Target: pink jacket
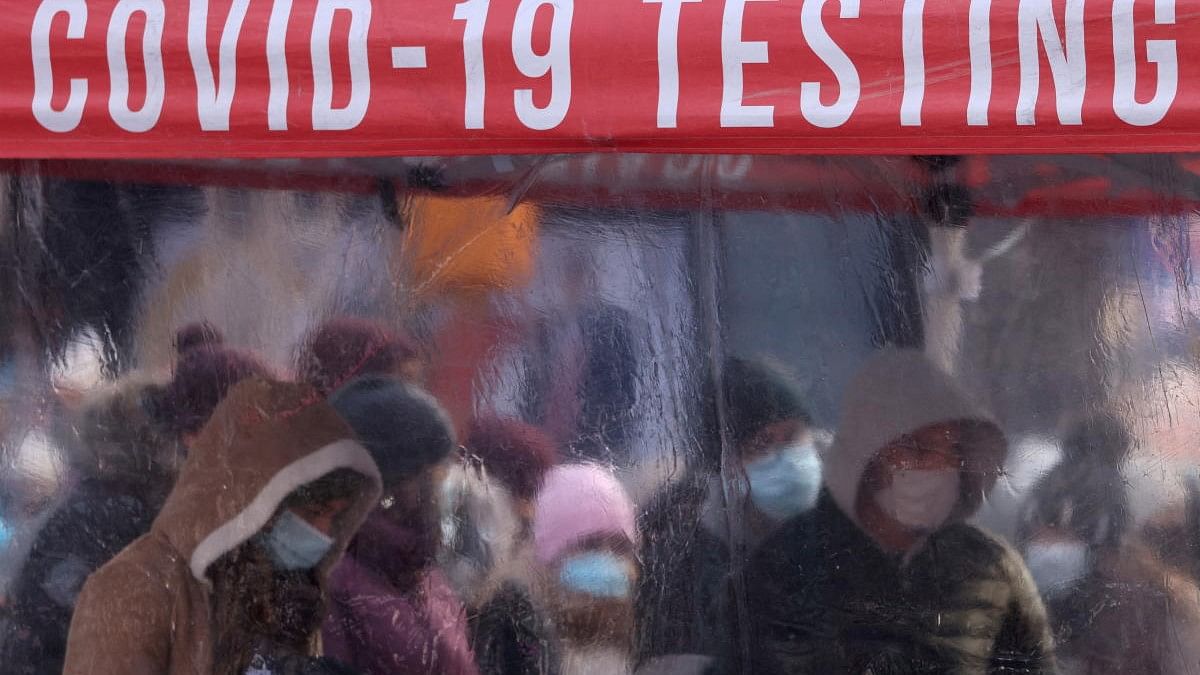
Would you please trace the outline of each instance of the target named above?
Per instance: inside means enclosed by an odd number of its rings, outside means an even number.
[[[479,675],[470,645],[464,607],[442,573],[434,567],[424,573],[414,587],[405,589],[397,586],[379,568],[382,562],[357,556],[354,545],[333,572],[330,579],[330,609],[322,633],[325,653],[369,675]],[[387,537],[386,524],[375,514],[358,536]],[[373,548],[381,553],[387,550],[387,545]],[[403,558],[387,556],[393,561]]]

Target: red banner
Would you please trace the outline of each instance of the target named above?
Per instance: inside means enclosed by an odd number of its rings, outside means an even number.
[[[277,157],[572,152],[606,150],[653,152],[828,153],[1136,152],[1200,150],[1200,77],[1187,66],[1200,62],[1200,12],[1198,0],[510,0],[1,0],[0,52],[8,70],[0,96],[0,155],[11,157]]]

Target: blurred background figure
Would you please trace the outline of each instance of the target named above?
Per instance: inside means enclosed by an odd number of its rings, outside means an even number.
[[[14,430],[0,441],[0,451],[8,463],[5,471],[0,472],[0,502],[4,503],[4,517],[9,537],[5,546],[0,551],[0,597],[4,597],[16,580],[35,539],[60,502],[63,487],[70,472],[65,465],[65,453],[54,429],[40,429],[36,428]]]
[[[753,644],[738,657],[749,661],[755,674],[873,672],[1054,673],[1053,646],[1043,605],[1019,555],[1002,540],[966,522],[975,512],[994,482],[1005,455],[1006,441],[998,426],[920,351],[885,349],[872,358],[848,387],[837,437],[826,458],[824,487],[814,509],[777,530],[759,549],[746,572]]]
[[[467,453],[481,464],[478,471],[464,470],[465,475],[486,475],[486,481],[468,482],[455,501],[461,505],[454,509],[457,536],[451,539],[452,562],[449,571],[467,605],[473,645],[482,675],[534,675],[552,672],[553,651],[547,631],[531,597],[530,585],[532,564],[531,536],[537,498],[545,476],[559,460],[553,441],[535,427],[510,419],[490,417],[474,420],[466,442]]]
[[[226,346],[223,335],[206,323],[194,323],[179,329],[175,336],[177,358],[171,379],[163,388],[148,400],[154,417],[170,438],[181,446],[184,453],[194,442],[196,437],[229,390],[240,381],[252,377],[268,377],[272,373],[254,354]]]
[[[651,502],[640,523],[645,569],[637,592],[639,659],[656,659],[665,668],[665,655],[717,656],[734,648],[735,608],[729,604],[731,575],[740,574],[748,557],[768,535],[788,519],[806,512],[815,504],[821,483],[821,462],[816,433],[794,383],[775,367],[739,359],[728,359],[723,368],[723,392],[730,449],[726,480],[722,478],[722,434],[717,425],[715,392],[710,389],[711,425],[698,459],[681,480],[667,486]],[[705,661],[689,658],[679,662],[679,668]]]
[[[631,459],[628,443],[636,423],[633,413],[638,394],[638,349],[631,313],[589,291],[596,287],[592,262],[584,254],[570,253],[566,257],[562,304],[555,313],[541,318],[536,327],[537,358],[530,363],[527,386],[530,397],[524,404],[528,418],[540,424],[565,445],[570,456],[578,460],[593,460],[624,465]]]
[[[318,326],[308,337],[300,349],[296,365],[298,379],[311,384],[326,396],[356,377],[374,374],[387,375],[418,384],[423,383],[424,365],[417,349],[411,341],[377,321],[355,317],[336,317]]]
[[[12,615],[4,610],[6,603],[11,610],[13,587],[39,533],[54,513],[61,500],[69,469],[64,466],[64,454],[57,439],[62,435],[34,428],[11,431],[0,443],[0,456],[6,457],[8,464],[5,471],[0,471],[0,504],[8,538],[0,550],[0,643],[12,634],[6,627]]]
[[[1064,674],[1135,673],[1194,673],[1200,662],[1200,590],[1184,576],[1155,559],[1152,551],[1135,540],[1122,470],[1133,444],[1133,438],[1119,418],[1100,414],[1083,420],[1069,429],[1063,441],[1062,461],[1038,482],[1022,512],[1018,537],[1028,566],[1047,604],[1056,642],[1059,667]]]
[[[343,421],[307,387],[252,379],[236,385],[195,439],[176,485],[150,530],[89,578],[80,596],[71,625],[64,672],[70,675],[183,675],[190,672],[235,675],[258,673],[337,675],[353,671],[313,654],[324,611],[328,572],[379,496],[379,472],[369,453],[356,441]]]
[[[506,568],[516,553],[520,528],[515,502],[508,489],[491,475],[476,457],[460,457],[458,453],[452,453],[453,460],[448,464],[438,501],[442,547],[439,551],[438,564],[470,615],[486,600],[493,575],[500,569]]]
[[[369,675],[474,675],[477,671],[469,644],[464,607],[436,563],[442,541],[439,499],[456,444],[446,414],[429,395],[414,386],[386,376],[373,375],[351,381],[332,395],[330,402],[374,456],[383,478],[383,497],[348,548],[346,556],[332,573],[330,590],[331,610],[322,632],[326,652]]]
[[[468,451],[477,457],[490,474],[506,487],[514,499],[523,530],[528,530],[531,525],[537,498],[545,476],[559,461],[559,453],[553,440],[538,428],[514,419],[484,416],[477,418],[469,429],[466,446]]]
[[[1154,514],[1142,527],[1142,540],[1155,553],[1155,557],[1176,572],[1182,574],[1195,584],[1200,585],[1200,476],[1194,475],[1184,478],[1184,493],[1183,497]]]
[[[12,592],[10,639],[4,640],[3,657],[20,673],[61,672],[68,630],[75,602],[87,577],[148,531],[173,486],[184,453],[228,390],[244,378],[267,373],[253,356],[222,347],[220,336],[202,323],[181,328],[176,339],[180,358],[173,377],[165,386],[133,374],[89,396],[66,419],[70,475],[67,497],[37,536]]]
[[[69,449],[69,474],[65,500],[39,532],[12,590],[11,632],[3,647],[3,660],[18,673],[61,672],[66,648],[67,631],[77,595],[89,575],[148,530],[174,480],[177,463],[174,444],[165,437],[150,416],[146,403],[158,390],[158,385],[131,377],[89,396],[68,424],[77,441]]]
[[[558,646],[557,666],[543,672],[565,675],[624,675],[634,671],[633,641],[635,633],[634,594],[640,575],[634,505],[611,471],[592,464],[564,464],[549,471],[537,501],[533,523],[535,562],[534,598],[537,608],[549,623],[548,630]]]

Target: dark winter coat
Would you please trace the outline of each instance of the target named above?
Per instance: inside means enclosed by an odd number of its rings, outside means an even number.
[[[978,508],[1005,454],[1004,436],[920,352],[884,350],[871,361],[848,389],[838,436],[825,462],[825,486],[815,510],[788,523],[759,548],[747,572],[747,602],[754,642],[746,654],[756,675],[811,673],[1047,673],[1056,671],[1047,616],[1034,584],[1020,557],[1003,541],[965,522]],[[960,431],[961,497],[947,523],[905,554],[886,552],[859,524],[856,506],[865,469],[890,441],[940,421],[954,423]]]
[[[717,662],[743,650],[751,637],[744,632],[750,624],[742,601],[748,573],[747,564],[753,554],[780,525],[757,511],[746,497],[748,487],[732,478],[727,492],[720,476],[698,471],[664,490],[652,503],[640,525],[644,542],[641,555],[645,569],[637,593],[637,654],[639,665],[654,665],[681,674],[716,672]]]
[[[141,500],[113,486],[92,480],[82,481],[40,532],[13,588],[8,607],[9,627],[0,644],[0,661],[10,675],[37,675],[62,672],[70,622],[76,599],[87,577],[150,529],[155,511]]]
[[[638,627],[637,635],[638,657],[643,662],[656,657],[677,654],[717,655],[732,650],[726,588],[731,569],[731,554],[727,541],[706,527],[702,517],[709,482],[704,472],[696,472],[667,488],[653,501],[639,524],[643,535],[642,559],[645,566],[638,589],[636,602]]]
[[[839,509],[827,492],[810,515],[793,521],[766,543],[755,560],[747,600],[755,642],[750,654],[754,674],[840,673],[1054,673],[1051,642],[1042,605],[1018,555],[1002,541],[968,524],[957,523],[938,530],[908,562],[884,551]]]
[[[537,612],[527,592],[517,585],[510,583],[505,585],[477,612],[469,617],[471,640],[481,675],[553,675],[559,671],[553,639],[545,618]]]
[[[144,402],[157,388],[140,377],[126,377],[116,384],[92,394],[77,411],[63,420],[63,436],[75,478],[66,498],[37,535],[12,589],[7,615],[10,627],[0,639],[0,663],[8,664],[14,674],[57,673],[62,672],[69,626],[76,599],[87,577],[148,531],[172,483],[177,447],[152,419]]]

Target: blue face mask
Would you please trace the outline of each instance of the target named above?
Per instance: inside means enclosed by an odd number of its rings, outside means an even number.
[[[625,598],[630,595],[632,584],[628,565],[621,557],[609,552],[592,552],[577,555],[567,559],[561,566],[560,581],[564,587],[577,592],[600,598]]]
[[[264,534],[264,543],[275,565],[282,570],[302,570],[314,568],[328,553],[334,545],[334,540],[308,523],[290,510],[283,510],[272,528]]]
[[[7,548],[11,541],[14,535],[12,528],[4,518],[0,517],[0,550]]]
[[[815,504],[821,484],[821,463],[815,447],[810,441],[786,447],[748,462],[743,466],[749,483],[751,502],[764,514],[777,521],[781,521],[811,509]]]

